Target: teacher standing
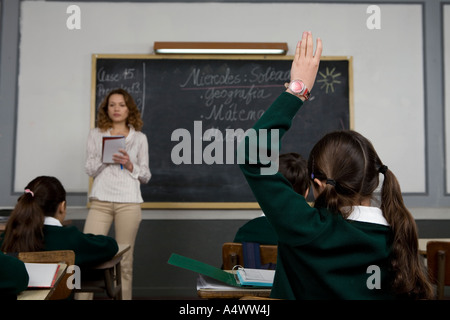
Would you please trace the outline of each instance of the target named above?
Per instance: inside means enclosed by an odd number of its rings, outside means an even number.
[[[115,225],[115,235],[117,243],[130,245],[131,249],[125,253],[121,263],[122,269],[122,292],[124,300],[132,300],[132,290],[133,254],[135,240],[142,217],[141,204],[143,200],[140,189],[140,184],[146,184],[151,178],[148,156],[148,143],[146,135],[140,131],[143,125],[139,110],[130,94],[121,88],[112,91],[105,97],[98,110],[96,127],[89,132],[87,144],[87,158],[85,168],[88,175],[94,178],[90,195],[91,205],[84,229],[84,233],[90,233],[107,235],[113,221]],[[102,163],[102,137],[116,135],[125,136],[126,147],[113,156],[113,164]]]

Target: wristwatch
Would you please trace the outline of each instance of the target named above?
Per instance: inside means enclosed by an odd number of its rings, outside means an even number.
[[[298,96],[301,96],[305,98],[305,101],[309,99],[310,97],[310,92],[302,80],[293,80],[288,84],[286,83],[285,85],[287,89],[288,89],[293,93]]]

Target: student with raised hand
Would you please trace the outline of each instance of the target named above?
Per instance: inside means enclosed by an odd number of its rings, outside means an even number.
[[[288,181],[296,192],[307,198],[311,182],[309,176],[307,162],[300,154],[293,152],[282,154],[279,157],[279,171]],[[276,233],[265,216],[263,215],[249,221],[239,228],[233,241],[238,243],[247,242],[251,242],[269,245],[276,245],[278,241]]]
[[[28,284],[29,280],[29,276],[25,267],[24,263],[18,259],[14,257],[6,255],[0,250],[0,299],[16,299],[18,294],[23,291],[27,289]]]
[[[278,256],[276,272],[271,297],[286,299],[426,299],[432,297],[432,289],[419,257],[416,225],[412,216],[404,205],[399,185],[393,173],[383,164],[369,140],[354,131],[347,130],[331,133],[320,139],[311,152],[308,161],[309,172],[312,180],[315,204],[312,208],[304,198],[293,190],[279,173],[272,175],[261,174],[262,164],[242,164],[241,168],[262,209],[278,235]],[[291,82],[286,91],[281,94],[253,127],[258,134],[258,129],[279,130],[279,140],[291,126],[292,120],[308,98],[316,77],[322,51],[322,41],[317,39],[315,53],[311,32],[305,32],[297,46],[291,69]],[[381,208],[370,206],[379,183],[380,173],[384,175],[381,193]],[[250,141],[247,137],[241,149]]]
[[[66,215],[66,193],[64,188],[56,177],[40,176],[31,181],[26,187],[24,193],[20,196],[16,205],[9,218],[4,232],[0,238],[0,251],[11,253],[37,251],[70,250],[75,251],[75,264],[80,267],[94,265],[111,259],[118,252],[118,245],[113,238],[101,235],[86,234],[78,230],[75,226],[63,227],[62,223]]]

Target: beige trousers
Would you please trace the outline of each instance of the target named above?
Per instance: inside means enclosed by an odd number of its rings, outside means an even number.
[[[107,235],[113,221],[115,226],[115,238],[118,244],[128,244],[132,247],[125,253],[121,262],[122,282],[122,295],[124,300],[132,300],[132,294],[133,262],[133,256],[135,241],[142,217],[141,207],[140,204],[130,203],[116,203],[97,201],[92,201],[90,210],[85,223],[84,229],[84,233]]]

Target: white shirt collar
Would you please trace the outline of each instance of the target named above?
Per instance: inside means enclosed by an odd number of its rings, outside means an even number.
[[[136,131],[134,127],[132,125],[128,125],[129,129],[130,129],[128,134],[126,138],[127,142],[132,136]],[[109,128],[107,132],[108,132],[109,135],[111,135],[111,132],[112,128]]]
[[[352,206],[353,209],[347,219],[350,220],[362,222],[365,222],[389,226],[389,224],[383,215],[383,214],[380,208],[376,207],[360,206]]]
[[[44,221],[44,225],[57,226],[63,227],[62,226],[61,222],[57,219],[53,217],[47,216],[46,216]]]

